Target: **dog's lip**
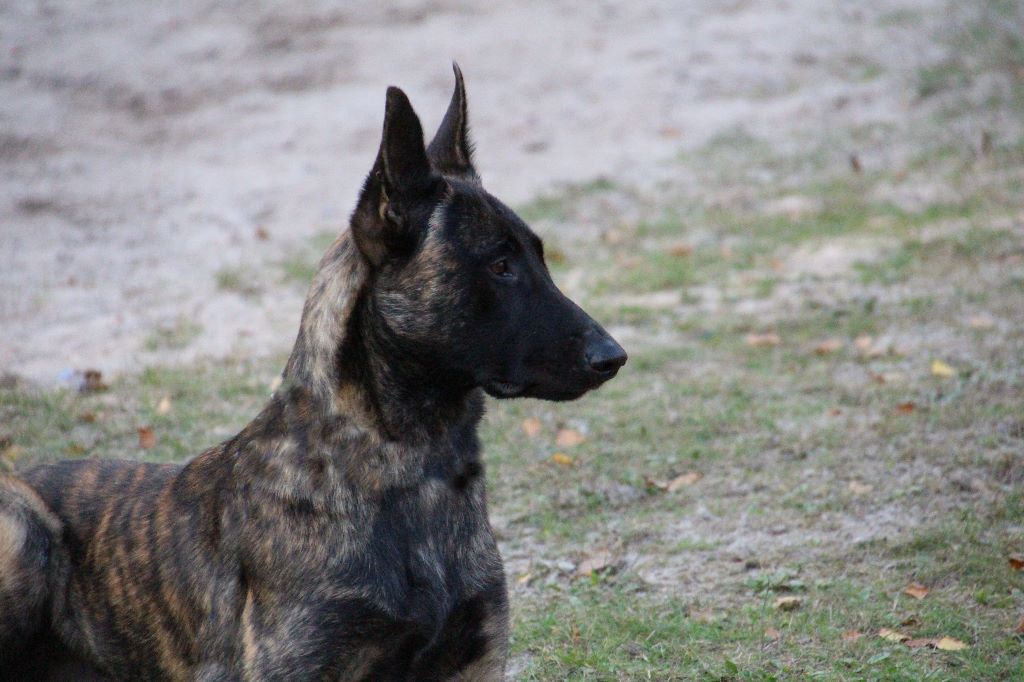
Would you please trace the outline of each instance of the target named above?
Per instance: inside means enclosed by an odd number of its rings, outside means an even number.
[[[491,380],[484,385],[487,392],[496,397],[514,397],[522,394],[526,387],[524,384],[517,383],[498,380]]]

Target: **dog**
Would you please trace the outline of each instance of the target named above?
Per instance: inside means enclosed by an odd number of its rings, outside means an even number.
[[[513,211],[484,190],[473,163],[463,76],[455,64],[456,86],[442,124],[429,146],[408,97],[397,87],[388,88],[381,144],[346,230],[325,253],[308,293],[296,341],[276,391],[263,409],[239,434],[180,465],[101,460],[58,462],[0,478],[0,675],[8,679],[183,680],[502,680],[508,651],[508,600],[502,562],[488,519],[478,426],[486,393],[495,398],[574,399],[614,377],[628,356],[604,329],[558,290],[546,269],[542,242]]]

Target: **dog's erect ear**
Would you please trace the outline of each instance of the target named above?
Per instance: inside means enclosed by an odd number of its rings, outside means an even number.
[[[352,222],[353,236],[362,252],[375,267],[390,253],[398,253],[411,248],[416,239],[416,227],[410,219],[410,210],[428,195],[437,180],[426,154],[423,131],[419,120],[408,98],[401,89],[393,86],[388,88],[382,138],[377,160],[364,185]]]
[[[476,172],[472,164],[472,145],[469,139],[466,94],[462,73],[457,63],[453,63],[456,82],[454,91],[448,108],[443,120],[428,149],[428,155],[435,168],[441,172],[449,174],[475,176]]]
[[[382,180],[389,195],[399,200],[414,198],[432,183],[433,176],[424,145],[424,136],[420,122],[408,98],[401,89],[391,86],[387,91],[385,116],[379,158],[382,168]]]

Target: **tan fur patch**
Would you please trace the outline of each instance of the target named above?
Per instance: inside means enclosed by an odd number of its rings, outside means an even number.
[[[11,578],[16,571],[19,558],[26,536],[26,529],[23,522],[7,513],[0,515],[0,589],[6,588],[7,579]]]

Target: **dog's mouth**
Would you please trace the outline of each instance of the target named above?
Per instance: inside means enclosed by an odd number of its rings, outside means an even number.
[[[526,390],[526,385],[519,383],[506,382],[497,380],[492,380],[484,385],[484,390],[493,397],[498,398],[511,398],[521,396]]]

